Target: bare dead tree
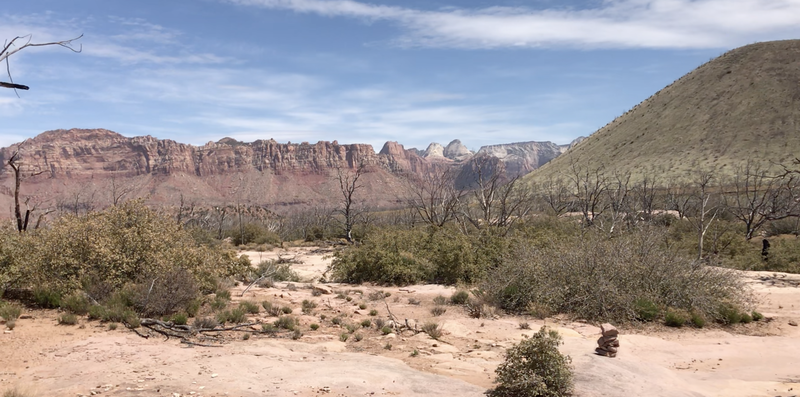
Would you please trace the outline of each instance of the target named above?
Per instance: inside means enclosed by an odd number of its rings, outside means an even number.
[[[408,191],[410,196],[409,203],[423,221],[433,226],[441,227],[454,218],[465,194],[465,190],[456,188],[456,179],[457,173],[456,169],[447,167],[430,172],[423,177],[409,179]]]
[[[541,192],[546,203],[555,216],[560,216],[574,206],[574,197],[569,190],[563,179],[549,176],[542,186]]]
[[[531,188],[523,185],[520,174],[509,180],[505,178],[505,171],[491,163],[491,158],[487,156],[477,156],[472,159],[471,170],[474,174],[471,195],[471,202],[461,206],[461,214],[475,229],[483,229],[487,227],[495,227],[507,230],[518,221],[528,215],[533,208],[535,203]]]
[[[634,208],[640,212],[644,218],[648,220],[652,218],[654,212],[656,207],[656,200],[658,196],[658,180],[656,176],[645,173],[642,179],[632,186],[633,201],[632,201]]]
[[[567,176],[570,180],[573,186],[573,193],[576,205],[582,213],[585,226],[593,226],[596,220],[607,208],[608,204],[604,198],[609,187],[609,183],[602,166],[593,168],[589,167],[582,167],[575,162],[571,163],[570,172]]]
[[[797,215],[798,203],[793,197],[793,192],[796,188],[796,180],[793,174],[774,176],[768,175],[766,170],[759,164],[748,159],[743,167],[738,167],[731,183],[733,192],[725,197],[728,211],[738,220],[745,224],[746,228],[745,238],[751,240],[756,231],[769,221],[778,220]]]
[[[356,201],[356,191],[364,186],[359,181],[361,177],[366,171],[365,163],[361,161],[354,171],[347,170],[340,167],[336,167],[336,176],[342,195],[341,206],[335,212],[343,216],[344,220],[342,221],[345,237],[348,242],[353,243],[352,234],[352,230],[356,223],[362,212],[358,207]]]
[[[14,194],[14,205],[15,217],[17,225],[17,230],[21,233],[27,231],[30,217],[36,208],[28,206],[29,200],[25,200],[26,208],[24,216],[21,209],[20,196],[21,182],[23,177],[22,172],[21,155],[19,149],[14,151],[6,163],[12,170],[14,174],[15,185]],[[44,171],[40,171],[34,172],[29,176],[35,176],[40,174]]]
[[[716,218],[720,210],[720,206],[711,201],[712,195],[713,181],[716,179],[712,171],[700,170],[695,174],[693,182],[694,192],[690,199],[694,215],[687,218],[697,232],[698,244],[698,260],[702,260],[704,247],[704,238],[710,226]]]
[[[610,214],[609,218],[610,222],[608,229],[608,233],[614,233],[617,224],[627,218],[633,218],[634,212],[631,207],[630,196],[630,182],[631,176],[630,172],[615,171],[612,178],[609,180],[608,187],[605,191],[606,192],[608,207]]]
[[[82,51],[82,47],[75,48],[73,43],[83,37],[82,33],[80,36],[68,40],[40,43],[36,43],[32,42],[32,35],[18,36],[5,42],[0,53],[0,62],[5,61],[7,72],[10,82],[0,82],[0,87],[15,89],[28,90],[29,86],[14,83],[11,72],[9,58],[13,55],[24,49],[31,47],[60,46],[68,49],[74,52],[78,53]]]

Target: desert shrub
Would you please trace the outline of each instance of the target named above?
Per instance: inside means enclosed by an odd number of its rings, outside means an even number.
[[[225,230],[223,233],[224,237],[230,237],[233,244],[238,245],[256,244],[257,245],[266,244],[275,245],[280,244],[281,240],[278,234],[270,231],[260,224],[252,223],[246,223],[242,225],[241,230],[238,226]]]
[[[197,314],[202,304],[202,300],[199,298],[195,298],[195,299],[191,301],[186,305],[185,310],[186,313],[188,317],[196,317]]]
[[[210,302],[210,306],[213,311],[219,311],[227,307],[229,300],[224,298],[225,297],[217,296]]]
[[[588,320],[621,322],[634,321],[642,317],[642,311],[637,309],[637,302],[649,301],[658,307],[679,309],[689,312],[695,311],[710,318],[718,318],[718,306],[726,301],[738,307],[744,306],[749,297],[747,290],[737,275],[731,271],[704,265],[682,256],[665,245],[665,235],[657,230],[646,228],[629,233],[621,233],[611,237],[599,231],[587,230],[583,236],[564,237],[543,246],[522,246],[507,255],[502,265],[480,283],[480,290],[484,291],[488,300],[505,309],[516,312],[525,312],[532,303],[552,313],[565,313]]]
[[[147,317],[168,315],[188,306],[198,298],[199,291],[192,276],[187,270],[180,268],[170,268],[165,266],[156,270],[152,273],[139,277],[139,281],[133,286],[133,296],[134,306],[139,313]]]
[[[381,326],[381,332],[383,335],[387,335],[391,333],[392,331],[392,329],[391,328],[387,326],[383,326],[382,328]]]
[[[276,334],[278,332],[278,328],[277,328],[273,325],[275,324],[265,323],[263,324],[262,325],[262,332],[267,334],[272,335]]]
[[[22,307],[16,304],[12,303],[7,303],[3,304],[0,301],[0,315],[6,322],[13,321],[19,318],[22,312]]]
[[[3,394],[3,397],[28,397],[31,395],[18,389],[14,388],[6,390]]]
[[[259,312],[259,307],[256,303],[249,301],[244,301],[240,302],[239,308],[243,310],[246,314],[258,314]]]
[[[299,328],[297,328],[293,330],[291,337],[293,340],[297,340],[301,338],[303,335]]]
[[[34,301],[39,307],[46,308],[56,308],[60,307],[61,303],[61,293],[57,290],[46,288],[35,288],[33,291],[33,295]]]
[[[431,314],[434,316],[440,316],[445,313],[447,309],[445,307],[436,305],[438,306],[434,306],[431,310]]]
[[[759,312],[755,311],[753,311],[751,315],[753,321],[759,321],[763,319],[764,319],[764,315]]]
[[[466,304],[469,298],[469,292],[462,290],[458,290],[460,291],[457,291],[451,295],[450,300],[451,304],[456,305],[461,305]]]
[[[356,342],[361,342],[359,341],[363,340],[363,335],[359,333],[355,333],[354,336],[355,343]]]
[[[256,271],[259,276],[268,275],[270,280],[275,281],[282,281],[299,282],[301,277],[291,268],[291,264],[287,263],[279,263],[275,260],[266,260],[259,263]]]
[[[342,282],[357,284],[372,282],[384,285],[405,285],[417,283],[432,278],[433,268],[429,262],[415,255],[411,240],[419,237],[417,233],[410,231],[395,231],[377,230],[367,237],[361,244],[336,252],[334,259],[330,266],[332,278]]]
[[[434,304],[437,305],[444,305],[447,303],[447,299],[443,296],[441,295],[437,295],[433,300]]]
[[[668,310],[665,315],[665,325],[672,327],[681,327],[688,321],[686,314],[678,311]]]
[[[408,303],[412,305],[420,305],[421,303],[422,302],[415,298],[408,298]]]
[[[311,324],[310,325],[310,329],[315,331],[319,329],[319,324],[313,323]]]
[[[119,326],[115,323],[111,323],[108,325],[108,329],[112,331],[116,330],[118,327]]]
[[[340,325],[342,322],[342,318],[340,317],[335,317],[330,321],[335,325]]]
[[[422,325],[422,330],[432,338],[438,340],[443,335],[443,330],[440,324],[436,322],[427,322]]]
[[[58,316],[58,324],[63,325],[76,325],[78,322],[78,318],[75,314],[69,313],[64,313]]]
[[[378,311],[375,309],[371,309],[373,310],[370,310],[369,314],[370,316],[374,316],[378,315]]]
[[[91,305],[89,300],[84,293],[80,292],[75,292],[65,297],[61,302],[61,308],[75,314],[82,315],[87,314]]]
[[[731,325],[740,323],[742,320],[742,313],[739,308],[731,304],[725,303],[719,306],[717,320],[724,324]]]
[[[558,397],[571,395],[573,385],[573,375],[570,367],[571,359],[558,351],[558,347],[561,343],[561,337],[558,332],[544,326],[530,338],[525,338],[518,344],[508,349],[505,360],[496,370],[497,377],[495,382],[499,385],[485,393],[490,397]]]
[[[241,308],[236,308],[229,311],[228,310],[221,312],[217,314],[217,320],[221,323],[229,322],[235,324],[243,323],[247,320],[246,316],[246,312]]]
[[[11,321],[6,321],[6,326],[8,329],[13,331],[15,328],[16,324],[16,320],[9,320]]]
[[[102,300],[113,291],[131,283],[142,282],[142,275],[158,277],[176,269],[188,272],[197,288],[204,293],[213,291],[217,279],[242,273],[250,266],[246,258],[240,258],[232,251],[198,245],[189,233],[168,216],[160,214],[148,208],[140,201],[135,200],[101,211],[79,216],[68,215],[55,220],[49,227],[31,234],[28,249],[32,254],[23,259],[27,276],[16,284],[24,289],[39,285],[42,289],[68,294],[90,284],[102,286],[101,291],[85,291],[95,300]]]
[[[364,310],[368,307],[367,306],[365,303],[361,303],[358,305],[359,309]]]
[[[341,342],[346,342],[348,339],[350,334],[345,332],[344,332],[340,334],[339,338]]]
[[[747,324],[753,321],[753,319],[750,314],[746,313],[742,313],[741,316],[741,323]]]
[[[800,238],[796,237],[788,237],[786,238],[780,238],[770,239],[771,243],[768,256],[766,261],[761,261],[762,267],[755,267],[754,270],[764,270],[793,273],[800,273]]]
[[[186,325],[188,321],[188,317],[186,314],[182,313],[176,313],[178,314],[174,314],[171,318],[170,321],[177,325]]]
[[[231,299],[231,293],[228,289],[219,287],[218,288],[215,292],[215,297],[223,300],[230,301]]]
[[[519,328],[523,330],[527,330],[530,329],[530,324],[527,322],[522,322],[518,324]]]
[[[371,327],[372,323],[372,321],[368,319],[364,319],[366,320],[362,320],[361,323],[360,323],[363,328],[367,328]]]
[[[650,300],[646,298],[639,298],[634,301],[634,310],[637,320],[645,322],[651,322],[655,320],[660,314],[660,310],[657,304]]]
[[[771,237],[774,236],[785,235],[789,235],[789,234],[797,236],[800,232],[800,218],[787,218],[785,219],[777,220],[769,222],[765,229],[767,231],[767,235]]]
[[[376,328],[380,329],[384,327],[385,323],[385,320],[382,318],[375,318],[373,321],[374,325],[375,323]]]
[[[697,328],[702,328],[705,326],[706,322],[705,318],[700,314],[696,313],[692,312],[694,313],[691,313],[690,320],[693,326]]]
[[[311,301],[307,300],[303,300],[301,309],[304,314],[310,314],[317,306],[317,304]]]
[[[288,306],[284,306],[279,310],[285,314],[291,314],[293,310],[292,309],[292,308]]]
[[[275,327],[281,329],[285,329],[290,331],[294,331],[299,322],[297,319],[291,316],[281,316],[273,323]]]
[[[211,317],[204,317],[200,318],[196,318],[192,325],[196,329],[212,329],[216,328],[219,324],[217,320]]]

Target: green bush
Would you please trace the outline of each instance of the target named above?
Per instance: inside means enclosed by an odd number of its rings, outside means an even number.
[[[639,298],[634,301],[634,309],[637,319],[641,321],[647,322],[651,322],[655,320],[659,315],[660,311],[659,307],[655,303],[648,299],[643,298]]]
[[[367,328],[371,327],[372,323],[372,321],[368,319],[364,319],[366,320],[362,320],[361,323],[360,323],[363,328]]]
[[[245,313],[250,314],[258,314],[259,312],[259,307],[256,303],[249,301],[243,301],[241,302],[240,303],[239,308],[243,310]]]
[[[759,312],[755,311],[753,311],[751,315],[753,321],[759,321],[763,319],[764,319],[764,315]]]
[[[91,305],[89,299],[81,292],[76,292],[71,294],[64,298],[61,302],[61,308],[75,314],[82,315],[87,314]]]
[[[46,308],[50,308],[52,309],[61,307],[61,296],[60,292],[51,289],[41,288],[37,288],[33,290],[33,295],[34,301],[39,307]]]
[[[217,320],[221,323],[229,322],[234,324],[238,324],[246,322],[246,312],[241,308],[236,308],[229,311],[224,311],[217,314]]]
[[[182,313],[177,313],[171,317],[171,320],[174,324],[179,325],[186,325],[188,322],[188,317],[186,314]]]
[[[438,340],[443,334],[443,330],[440,324],[433,322],[427,322],[423,324],[422,329],[425,333],[433,339]]]
[[[317,304],[311,301],[307,300],[303,300],[302,305],[301,311],[305,314],[310,314],[317,306]]]
[[[281,240],[279,235],[266,229],[265,227],[259,224],[251,223],[244,223],[241,229],[238,227],[231,228],[224,231],[224,237],[230,237],[234,245],[241,245],[254,244],[258,245],[265,244],[275,245],[280,244]]]
[[[19,318],[22,312],[22,307],[16,304],[10,303],[3,304],[0,301],[0,316],[7,322],[14,321]]]
[[[299,323],[297,319],[291,316],[281,316],[273,323],[275,327],[281,329],[285,329],[291,331],[295,330],[295,329]]]
[[[445,307],[441,306],[434,306],[431,310],[431,314],[434,316],[440,316],[446,312],[447,310]]]
[[[469,294],[468,292],[463,290],[458,290],[460,291],[456,291],[452,296],[451,294],[450,300],[451,304],[456,305],[462,305],[467,303],[469,298]]]
[[[310,325],[310,329],[314,331],[318,330],[320,326],[318,325],[320,324],[313,323],[311,324]]]
[[[739,308],[731,304],[725,304],[720,305],[717,318],[719,322],[729,325],[737,324],[742,321],[742,313]]]
[[[508,349],[505,361],[499,365],[496,371],[497,377],[495,382],[499,385],[485,393],[490,397],[558,397],[571,395],[573,385],[573,375],[570,367],[571,359],[558,351],[558,347],[561,343],[561,336],[555,331],[544,326],[530,338],[525,339],[515,346]]]
[[[697,313],[692,313],[690,318],[691,324],[697,328],[702,328],[705,326],[706,322],[705,318],[701,315]]]
[[[392,333],[392,329],[391,328],[387,326],[383,326],[381,329],[381,333],[384,335],[388,335],[388,334]]]
[[[78,318],[75,314],[69,313],[64,313],[58,316],[58,323],[61,325],[76,325],[78,322]]]
[[[665,325],[672,327],[682,327],[687,321],[686,315],[677,311],[668,310],[665,316]]]

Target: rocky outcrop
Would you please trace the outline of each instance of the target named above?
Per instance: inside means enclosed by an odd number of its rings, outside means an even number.
[[[453,160],[458,161],[462,161],[472,156],[473,153],[464,145],[462,144],[460,140],[457,139],[452,141],[444,148],[443,153],[444,157]]]
[[[429,144],[423,155],[424,158],[444,158],[444,148],[440,143],[433,143]]]
[[[557,145],[551,142],[521,142],[517,143],[484,146],[479,149],[476,155],[482,155],[495,157],[501,160],[505,165],[506,172],[509,176],[524,175],[540,167],[558,156],[568,149],[570,145]]]

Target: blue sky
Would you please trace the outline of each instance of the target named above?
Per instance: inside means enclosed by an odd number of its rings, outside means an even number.
[[[341,143],[371,143],[378,150],[387,139],[423,149],[433,140],[444,144],[456,138],[473,150],[483,145],[534,140],[564,144],[581,135],[587,135],[689,71],[729,49],[759,41],[800,38],[800,0],[597,0],[591,1],[519,0],[500,1],[344,0],[26,0],[3,9],[0,39],[30,34],[34,43],[67,39],[83,34],[80,55],[58,47],[27,48],[9,58],[13,81],[31,86],[31,91],[0,90],[0,147],[55,128],[107,128],[127,136],[150,135],[198,145],[228,136],[245,141],[273,138],[280,142],[337,140]]]

